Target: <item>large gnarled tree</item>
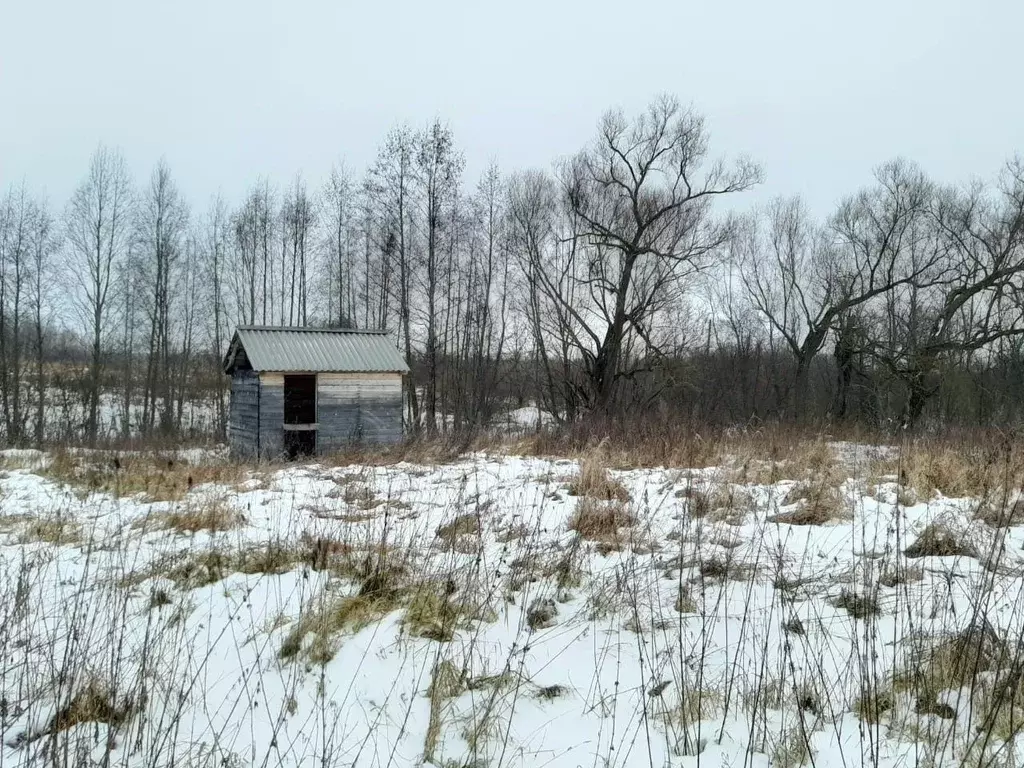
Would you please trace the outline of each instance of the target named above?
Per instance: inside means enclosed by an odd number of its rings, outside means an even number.
[[[761,169],[744,159],[731,166],[720,160],[708,163],[708,138],[703,118],[670,97],[662,97],[630,123],[619,110],[607,113],[601,121],[598,135],[592,145],[565,163],[559,171],[566,204],[573,221],[573,235],[586,255],[587,268],[581,278],[594,300],[585,321],[594,342],[582,351],[589,409],[607,412],[613,410],[619,381],[636,373],[626,363],[624,351],[632,336],[649,352],[657,352],[651,333],[653,316],[664,293],[677,290],[678,282],[702,267],[728,239],[731,226],[713,216],[713,199],[747,189],[761,180]]]

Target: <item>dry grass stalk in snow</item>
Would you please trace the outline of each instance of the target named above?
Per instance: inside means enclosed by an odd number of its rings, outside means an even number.
[[[196,486],[211,483],[231,487],[237,486],[251,473],[246,466],[231,462],[211,461],[199,464],[193,464],[171,457],[164,457],[157,454],[110,454],[106,453],[86,454],[59,451],[54,454],[44,474],[83,492],[102,492],[118,497],[128,497],[142,494],[151,501],[180,501]]]
[[[948,497],[987,498],[1003,484],[1007,474],[1019,474],[1024,463],[1019,444],[1001,445],[990,437],[969,441],[954,442],[939,438],[918,440],[904,446],[897,455],[875,463],[874,473],[899,477],[901,484],[914,488],[922,498],[930,498],[937,491]]]
[[[937,521],[928,524],[921,532],[910,546],[904,550],[904,554],[910,558],[933,557],[952,557],[956,556],[974,558],[979,556],[978,550],[962,531],[955,530],[948,522]]]
[[[451,543],[463,536],[481,536],[482,528],[479,515],[475,513],[465,513],[459,515],[449,522],[438,527],[435,533],[437,537],[446,542]]]
[[[20,531],[19,540],[23,543],[42,543],[61,546],[79,543],[83,540],[83,528],[78,522],[62,515],[37,518],[26,517]]]
[[[589,457],[582,462],[577,476],[571,481],[568,490],[571,495],[604,501],[628,502],[630,497],[628,492],[621,482],[610,477],[607,468],[595,457]]]
[[[112,687],[93,677],[70,701],[67,705],[59,710],[52,718],[47,729],[49,733],[66,730],[83,723],[103,723],[114,727],[122,725],[138,710],[137,704],[129,698],[119,697]]]
[[[786,512],[781,512],[766,518],[770,522],[793,525],[824,525],[832,521],[852,516],[845,507],[842,495],[837,488],[819,484],[799,484],[789,491],[782,502],[784,506],[796,504],[797,509]]]
[[[975,513],[975,518],[994,528],[1000,528],[1016,526],[1024,524],[1024,498],[1019,498],[1013,501],[984,500],[979,504]]]
[[[581,538],[596,542],[609,550],[621,549],[629,538],[628,530],[637,524],[637,520],[627,505],[620,501],[603,502],[584,496],[579,499],[575,509],[567,524],[568,529],[577,533]]]
[[[447,701],[457,696],[466,689],[466,682],[463,675],[449,659],[443,659],[434,667],[428,693],[430,705],[427,725],[424,742],[423,759],[424,763],[431,764],[435,763],[435,755],[444,720],[444,708]]]
[[[232,507],[225,497],[205,499],[188,499],[177,509],[161,517],[167,527],[182,533],[193,534],[202,531],[214,533],[228,531],[242,526],[245,522],[244,514]]]

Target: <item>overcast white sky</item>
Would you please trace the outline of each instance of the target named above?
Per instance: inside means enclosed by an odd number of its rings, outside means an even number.
[[[261,173],[285,184],[299,171],[316,184],[339,158],[361,171],[396,120],[422,124],[437,115],[449,120],[466,155],[471,181],[493,156],[505,170],[549,164],[589,140],[601,112],[612,105],[638,111],[658,92],[672,92],[706,115],[716,153],[748,153],[764,164],[768,180],[757,196],[802,193],[815,211],[825,214],[839,197],[868,182],[872,167],[900,153],[916,160],[940,181],[995,174],[1004,160],[1024,148],[1024,99],[1019,95],[1024,4],[1019,0],[700,0],[574,0],[347,2],[324,0],[180,0],[159,3],[140,0],[0,0],[0,188],[24,179],[61,206],[80,179],[98,141],[121,147],[140,183],[163,154],[190,201],[201,209],[219,188],[233,202]]]

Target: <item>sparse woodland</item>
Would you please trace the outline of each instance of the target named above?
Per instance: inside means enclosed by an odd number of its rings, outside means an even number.
[[[138,438],[217,438],[225,428],[226,396],[218,361],[237,324],[281,324],[388,328],[414,368],[406,402],[411,426],[425,432],[472,433],[519,407],[535,407],[558,425],[598,418],[620,423],[731,425],[766,421],[875,429],[992,426],[1017,422],[1024,401],[1024,160],[1011,158],[998,178],[943,187],[907,158],[879,164],[872,186],[851,192],[827,218],[815,219],[798,197],[781,198],[755,209],[743,194],[764,180],[756,159],[734,158],[714,144],[701,114],[663,97],[638,116],[609,111],[580,152],[543,169],[488,168],[480,179],[467,179],[457,138],[443,122],[391,130],[369,168],[334,167],[322,189],[311,189],[302,178],[258,181],[240,201],[214,198],[202,209],[182,198],[172,168],[160,161],[147,179],[132,178],[116,148],[97,148],[70,201],[47,200],[35,193],[31,179],[8,185],[0,198],[0,405],[4,440],[11,445]]]
[[[0,461],[0,765],[128,768],[597,766],[822,766],[1018,768],[1024,760],[1024,459],[1014,428],[1024,401],[1024,161],[1010,160],[999,178],[946,189],[903,158],[879,165],[873,182],[819,221],[797,197],[754,207],[745,199],[764,175],[751,159],[719,160],[700,116],[665,98],[633,118],[609,112],[585,149],[545,170],[489,169],[479,181],[467,179],[454,136],[444,124],[393,130],[364,174],[339,165],[321,189],[259,181],[241,201],[213,200],[204,212],[189,206],[163,161],[145,182],[132,178],[115,149],[99,148],[75,194],[62,206],[35,196],[29,183],[8,188],[0,208],[0,403],[4,443]],[[237,324],[386,327],[412,364],[406,407],[414,439],[383,450],[360,446],[306,463],[238,463],[223,450],[227,392],[218,362]]]

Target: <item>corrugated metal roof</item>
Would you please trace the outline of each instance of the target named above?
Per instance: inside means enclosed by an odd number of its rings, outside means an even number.
[[[225,361],[225,370],[229,372],[233,369],[239,344],[243,349],[254,371],[398,372],[407,374],[409,369],[402,355],[383,331],[375,331],[256,326],[244,326],[237,329]]]

